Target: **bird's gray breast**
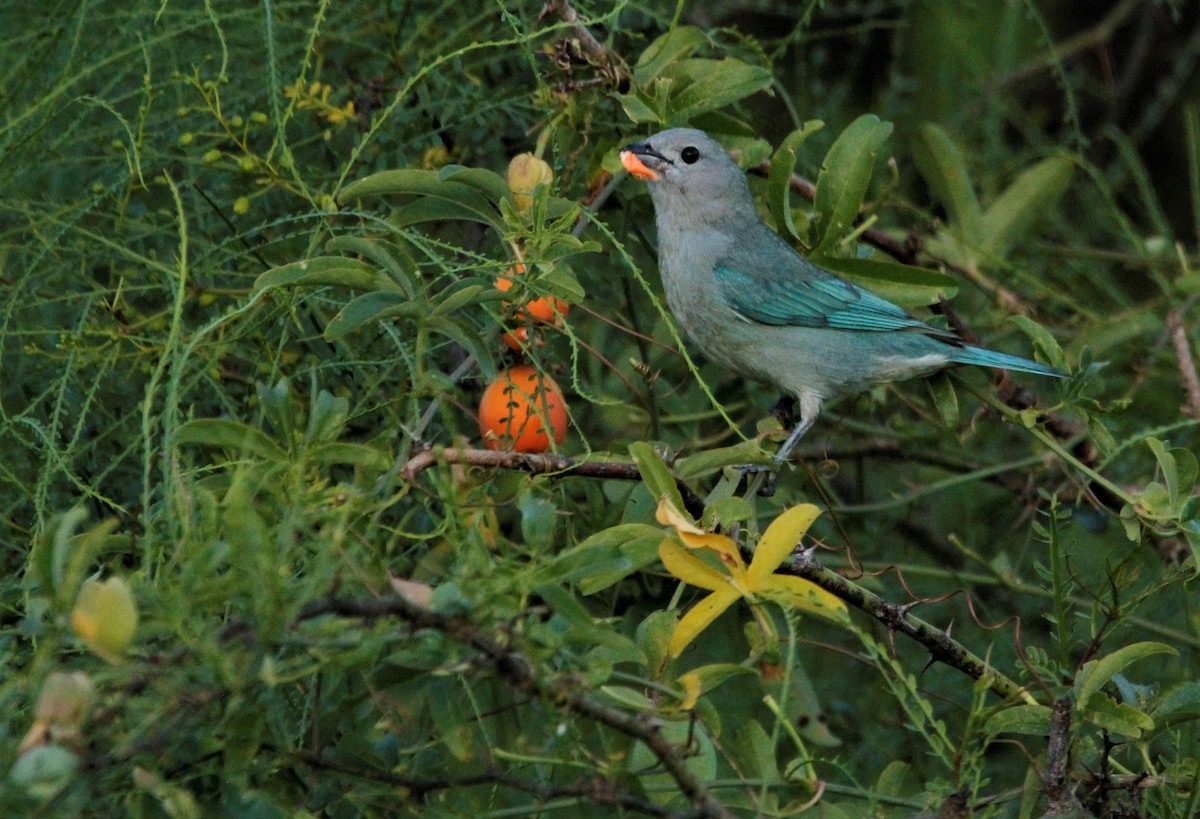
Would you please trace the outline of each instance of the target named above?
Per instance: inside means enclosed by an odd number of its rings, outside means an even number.
[[[715,274],[716,261],[726,255],[730,240],[716,233],[704,232],[665,234],[660,231],[660,270],[668,306],[687,336],[707,357],[736,370],[757,369],[753,365],[755,348],[747,320],[736,312],[722,293]]]

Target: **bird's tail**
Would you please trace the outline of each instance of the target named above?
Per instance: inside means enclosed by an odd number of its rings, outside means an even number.
[[[1056,377],[1065,377],[1065,373],[1055,368],[1028,359],[971,346],[964,346],[954,350],[950,357],[951,361],[957,363],[993,367],[1034,374]]]

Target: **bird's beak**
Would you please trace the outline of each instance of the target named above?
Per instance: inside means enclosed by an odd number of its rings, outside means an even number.
[[[649,143],[633,143],[622,148],[619,154],[622,164],[629,173],[639,179],[650,181],[658,181],[663,170],[672,163],[663,155],[651,147]]]

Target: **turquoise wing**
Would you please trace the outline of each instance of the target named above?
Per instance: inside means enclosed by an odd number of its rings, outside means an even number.
[[[781,326],[794,326],[868,332],[917,332],[954,344],[961,344],[961,340],[951,332],[930,326],[909,316],[902,308],[868,291],[837,277],[797,256],[788,260],[788,272],[773,270],[767,275],[753,275],[729,263],[718,264],[715,269],[716,279],[722,296],[744,317],[763,324]]]

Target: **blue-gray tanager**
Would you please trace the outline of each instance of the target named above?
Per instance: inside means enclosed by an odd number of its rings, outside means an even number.
[[[687,335],[708,357],[740,373],[776,385],[799,400],[800,419],[775,458],[782,463],[819,414],[825,400],[862,391],[873,385],[925,375],[954,364],[972,364],[1061,377],[1061,371],[1026,359],[966,345],[956,334],[916,320],[896,305],[809,262],[759,219],[745,174],[721,146],[702,131],[680,128],[668,130],[621,149],[621,163],[637,177],[647,180],[656,215],[660,270],[668,305]]]

